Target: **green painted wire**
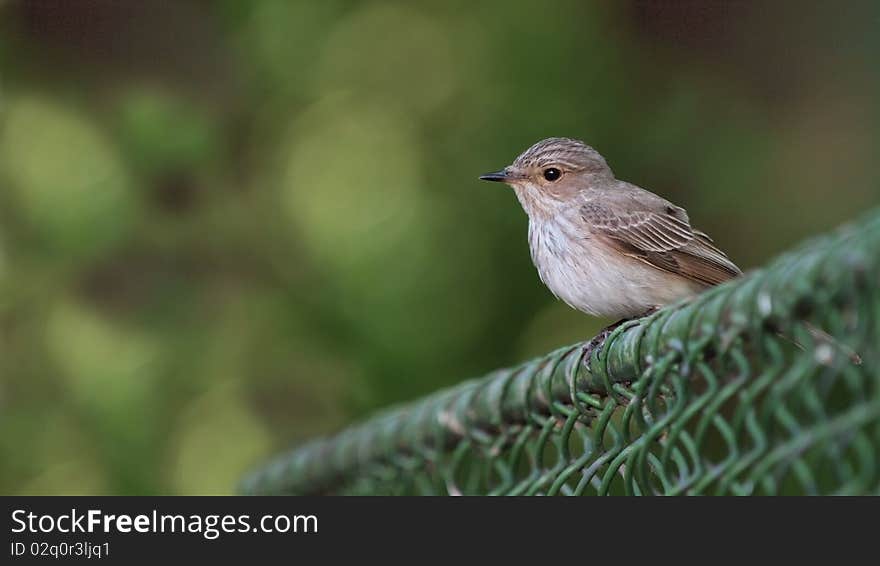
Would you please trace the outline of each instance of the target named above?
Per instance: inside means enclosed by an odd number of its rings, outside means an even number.
[[[381,414],[330,437],[315,440],[259,468],[240,483],[242,494],[491,494],[495,495],[716,494],[880,494],[880,209],[829,236],[814,239],[759,270],[616,330],[586,369],[582,343],[566,347],[515,368],[498,371]],[[806,330],[806,320],[862,356],[861,365]]]

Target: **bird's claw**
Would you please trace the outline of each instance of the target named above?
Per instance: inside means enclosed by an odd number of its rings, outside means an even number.
[[[590,364],[594,353],[600,350],[609,336],[612,330],[608,328],[606,328],[601,331],[583,346],[582,358],[582,362],[588,371],[590,370]]]
[[[604,328],[587,343],[583,346],[582,363],[589,372],[590,366],[590,362],[594,353],[603,347],[606,341],[614,330],[626,323],[636,319],[630,319],[624,318]],[[657,311],[659,307],[652,307],[643,314],[639,318],[650,315]]]

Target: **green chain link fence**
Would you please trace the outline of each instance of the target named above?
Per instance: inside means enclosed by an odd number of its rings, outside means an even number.
[[[587,365],[582,358],[582,343],[564,348],[515,368],[501,370],[381,414],[329,438],[316,440],[278,459],[243,480],[240,491],[250,494],[506,494],[510,495],[705,494],[880,494],[880,209],[859,222],[777,259],[770,266],[617,329]],[[836,343],[810,330],[810,324],[835,337]],[[855,351],[861,358],[861,365],[850,358]]]

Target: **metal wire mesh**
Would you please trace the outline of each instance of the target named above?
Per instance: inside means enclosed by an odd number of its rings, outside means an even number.
[[[500,371],[388,411],[329,438],[316,440],[256,471],[242,482],[241,491],[250,494],[499,494],[513,495],[702,494],[880,494],[880,289],[880,209],[859,222],[777,259],[767,267],[616,330],[586,368],[579,343],[514,368]],[[836,337],[832,341],[811,330],[810,325]],[[861,356],[861,365],[850,359],[853,352]]]

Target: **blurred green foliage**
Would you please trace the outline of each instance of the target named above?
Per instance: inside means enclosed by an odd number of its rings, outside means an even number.
[[[877,16],[868,2],[848,10],[756,7],[746,3],[560,2],[551,9],[523,1],[453,2],[253,1],[125,3],[95,2],[4,2],[0,9],[0,493],[228,493],[241,473],[271,453],[385,406],[589,336],[603,324],[561,305],[541,286],[527,256],[525,217],[509,191],[477,182],[476,175],[505,165],[532,142],[554,134],[583,138],[601,151],[620,177],[648,187],[687,207],[695,224],[711,233],[740,265],[751,268],[809,234],[824,231],[874,203],[880,130]]]

